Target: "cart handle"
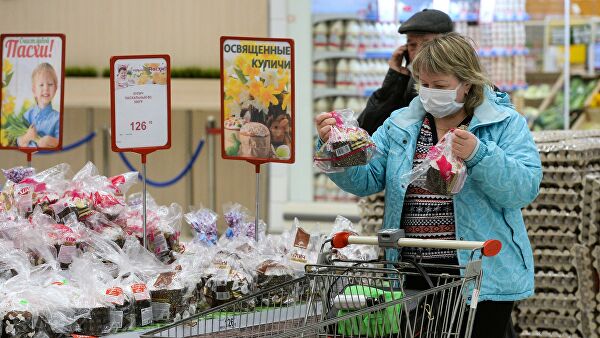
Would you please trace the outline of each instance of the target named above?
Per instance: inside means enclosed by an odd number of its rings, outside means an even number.
[[[490,257],[497,255],[500,251],[502,247],[502,243],[498,240],[474,241],[446,240],[423,239],[407,238],[399,238],[397,242],[397,247],[439,248],[448,249],[468,249],[470,250],[481,249],[483,256]],[[378,237],[374,236],[358,236],[346,231],[344,232],[339,232],[333,235],[331,242],[333,248],[343,248],[350,244],[375,245],[379,245]]]

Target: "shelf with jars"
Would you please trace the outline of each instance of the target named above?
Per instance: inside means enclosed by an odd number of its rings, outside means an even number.
[[[375,90],[380,87],[388,68],[388,60],[396,47],[406,43],[405,37],[397,33],[398,24],[393,22],[382,22],[352,14],[338,14],[334,15],[313,15],[313,94],[314,114],[340,109],[348,108],[359,114],[366,105],[368,96]],[[341,190],[325,175],[315,170],[314,177],[314,200],[321,202],[355,202],[357,198]],[[317,137],[315,132],[313,136]]]
[[[526,46],[525,25],[528,16],[525,12],[525,0],[512,0],[487,4],[491,8],[479,9],[491,13],[485,21],[481,12],[477,24],[462,21],[455,23],[455,31],[471,38],[477,48],[483,68],[487,73],[494,84],[502,91],[511,91],[526,88],[525,74],[526,70],[526,60],[529,50]]]

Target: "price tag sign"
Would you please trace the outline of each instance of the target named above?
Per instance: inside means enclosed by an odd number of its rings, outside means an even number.
[[[25,152],[31,153],[38,150],[61,150],[62,142],[65,54],[65,36],[61,34],[1,34],[0,39],[0,53],[2,59],[0,63],[1,82],[0,103],[0,149],[18,149]]]
[[[294,143],[294,42],[290,39],[238,37],[224,36],[221,40],[221,81],[222,139],[222,158],[227,159],[236,159],[256,163],[276,162],[281,163],[293,163],[295,158]]]
[[[170,77],[170,55],[133,55],[131,56],[115,56],[111,58],[110,68],[111,72],[111,90],[112,150],[118,152],[128,151],[142,153],[147,153],[157,150],[170,148],[171,140]]]

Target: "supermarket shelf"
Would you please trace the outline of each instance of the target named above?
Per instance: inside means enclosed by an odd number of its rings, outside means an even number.
[[[572,125],[571,129],[576,130],[585,130],[596,129],[600,128],[600,108],[589,108],[580,115]]]
[[[451,16],[452,21],[457,22],[474,22],[478,21],[479,17],[479,15],[475,13],[469,13],[465,15],[460,15],[456,14],[452,15]]]
[[[522,22],[529,21],[531,17],[528,13],[524,13],[519,15],[515,14],[510,15],[496,14],[494,16],[494,22]],[[479,15],[475,13],[469,13],[466,15],[451,15],[452,20],[455,22],[479,22]]]
[[[366,97],[370,97],[376,90],[377,89],[366,89],[364,92],[364,96]]]
[[[496,14],[494,17],[494,21],[497,22],[523,22],[528,21],[532,18],[531,17],[528,13],[522,13],[524,14],[516,15],[518,14],[508,15]]]
[[[313,57],[313,61],[318,61],[322,60],[343,58],[348,59],[389,59],[394,51],[390,51],[386,51],[368,52],[360,53],[349,51],[327,51],[319,52],[315,51]]]
[[[354,52],[348,51],[315,51],[313,57],[313,61],[317,61],[329,59],[344,58],[359,58],[358,54]]]
[[[365,59],[387,59],[391,58],[392,54],[393,54],[393,50],[389,50],[385,51],[380,51],[366,52],[364,56]]]
[[[373,21],[377,21],[377,18],[373,17],[367,17],[366,15],[362,15],[354,13],[333,13],[329,14],[312,14],[312,23],[314,24],[327,21],[338,20],[352,20]]]
[[[365,92],[360,92],[356,90],[350,89],[325,88],[324,88],[314,88],[313,91],[313,98],[314,100],[322,98],[331,97],[341,96],[354,97],[365,97],[367,96]]]
[[[517,49],[509,48],[493,48],[489,49],[479,49],[477,52],[480,57],[503,57],[523,55],[528,55],[530,51],[526,48],[515,48]]]
[[[528,85],[526,84],[522,85],[506,85],[498,86],[501,92],[502,91],[506,92],[510,92],[518,90],[523,90],[528,88]]]

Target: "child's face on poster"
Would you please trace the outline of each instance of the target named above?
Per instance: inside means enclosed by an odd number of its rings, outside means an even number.
[[[121,69],[120,71],[119,69],[119,77],[124,80],[126,79],[127,75],[127,71],[125,69]]]
[[[57,85],[54,80],[54,77],[48,72],[40,72],[34,79],[32,86],[32,90],[35,98],[39,107],[41,108],[45,107],[50,104],[54,97],[56,93],[57,89]]]

